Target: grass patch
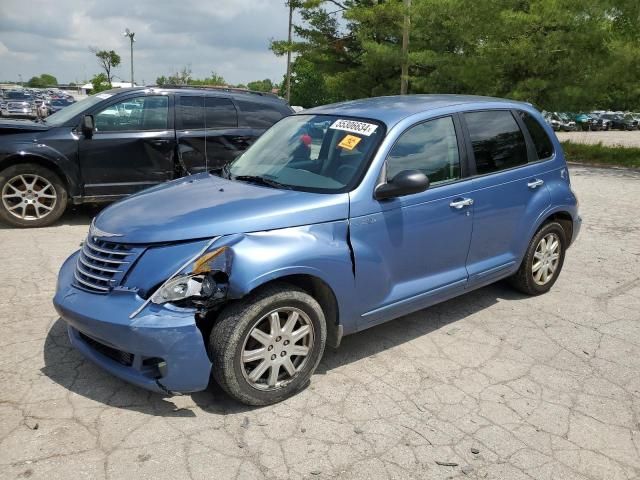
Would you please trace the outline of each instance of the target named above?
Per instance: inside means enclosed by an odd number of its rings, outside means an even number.
[[[601,144],[580,144],[568,141],[564,141],[562,145],[567,162],[571,162],[601,166],[615,166],[631,168],[640,168],[640,148],[633,148],[605,146]]]

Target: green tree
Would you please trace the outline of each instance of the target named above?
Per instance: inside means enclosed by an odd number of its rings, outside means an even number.
[[[491,95],[528,101],[546,109],[632,108],[640,103],[640,48],[640,2],[634,0],[494,0],[412,0],[409,52],[409,93],[458,93]],[[322,77],[327,101],[332,101],[399,93],[400,83],[402,27],[405,11],[401,1],[359,0],[327,1],[303,1],[298,10],[302,22],[295,26],[296,42],[275,41],[270,45],[276,55],[284,55],[289,49],[308,62],[304,68]]]
[[[34,76],[27,82],[27,86],[33,88],[44,88],[48,87],[57,86],[58,82],[56,78],[52,75],[44,73],[39,76]]]
[[[260,80],[249,82],[248,81],[247,88],[250,90],[264,92],[271,92],[274,87],[273,82],[269,79]]]
[[[110,89],[112,85],[108,81],[107,77],[104,73],[100,73],[95,75],[90,81],[93,87],[92,90],[92,94],[98,93]]]
[[[308,108],[325,104],[331,101],[323,76],[317,70],[314,65],[303,57],[298,57],[292,62],[291,97],[290,104],[303,107]],[[284,91],[286,83],[286,75],[284,75],[280,91]]]
[[[121,62],[121,57],[113,50],[99,50],[95,47],[89,47],[89,50],[96,56],[98,63],[103,70],[107,79],[107,83],[111,86],[113,78],[113,69],[119,66]]]

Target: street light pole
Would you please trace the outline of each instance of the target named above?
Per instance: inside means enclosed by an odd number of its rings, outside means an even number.
[[[408,65],[409,61],[408,56],[408,50],[410,27],[410,16],[411,0],[403,0],[404,8],[404,17],[402,41],[402,53],[401,76],[401,87],[400,91],[401,95],[407,94],[408,86]]]
[[[133,47],[135,32],[130,31],[127,27],[123,35],[129,37],[130,41],[130,47],[131,69],[131,87],[135,86],[134,85],[134,77],[133,56]]]
[[[292,22],[293,16],[294,4],[293,0],[289,0],[288,4],[289,8],[288,38],[287,51],[287,62],[286,85],[286,98],[288,104],[290,102],[291,88],[291,52],[292,30]]]

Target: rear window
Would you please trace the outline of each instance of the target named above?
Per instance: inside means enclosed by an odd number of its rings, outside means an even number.
[[[526,112],[520,111],[519,113],[529,132],[533,141],[537,154],[538,160],[546,159],[552,156],[554,151],[552,143],[544,129],[536,119]]]
[[[464,117],[466,121],[473,147],[477,173],[481,175],[500,171],[522,165],[527,163],[527,150],[524,136],[511,112],[503,110],[464,113]]]
[[[206,121],[206,128],[210,129],[237,128],[237,112],[233,103],[230,99],[215,97],[206,97],[205,101]]]
[[[181,128],[186,130],[201,129],[205,129],[204,100],[204,96],[181,96],[179,99],[179,108],[181,123]]]
[[[290,113],[287,109],[284,104],[282,106],[274,104],[266,103],[252,102],[244,100],[237,100],[239,107],[244,115],[245,121],[249,127],[259,129],[266,129],[270,127],[282,118]]]

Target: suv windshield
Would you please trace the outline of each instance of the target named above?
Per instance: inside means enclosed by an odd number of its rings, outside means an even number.
[[[277,123],[264,134],[240,157],[229,165],[227,172],[232,179],[257,183],[274,187],[322,193],[337,193],[349,191],[359,182],[384,134],[383,124],[367,119],[357,119],[326,115],[294,115],[283,119]]]
[[[106,92],[101,94],[92,95],[80,101],[76,102],[57,112],[49,116],[45,119],[47,124],[54,126],[61,126],[79,114],[100,102],[112,96]]]

